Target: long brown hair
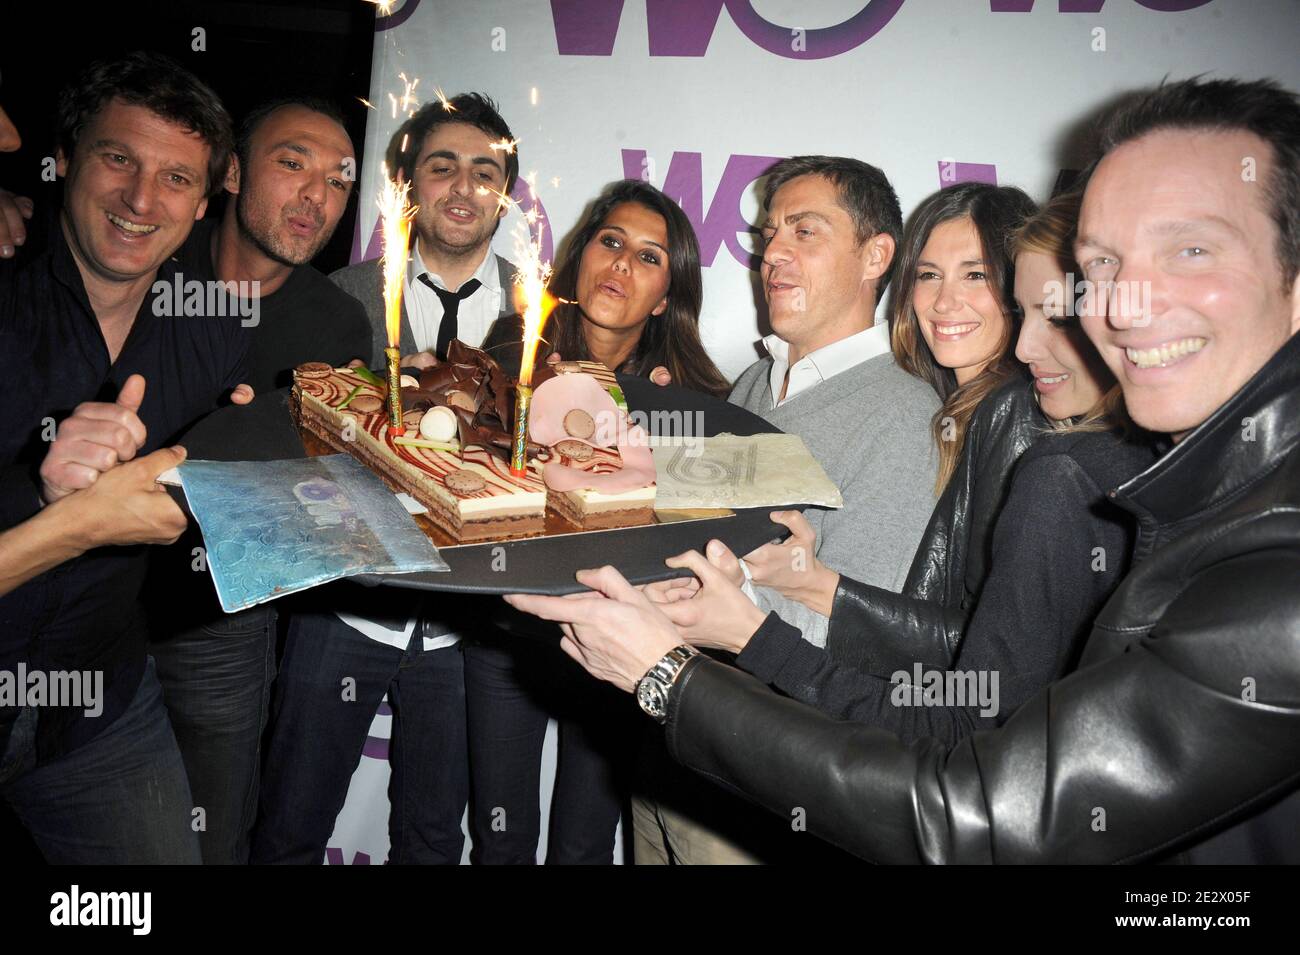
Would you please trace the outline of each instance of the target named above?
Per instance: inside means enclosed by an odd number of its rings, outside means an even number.
[[[1026,220],[1008,241],[1013,258],[1023,253],[1037,253],[1049,256],[1066,276],[1081,276],[1082,270],[1074,258],[1073,248],[1083,193],[1083,184],[1076,183],[1071,189],[1052,198],[1037,212]],[[1121,386],[1106,372],[1113,383],[1091,408],[1077,419],[1052,424],[1051,430],[1061,432],[1127,430],[1134,427],[1125,410]],[[1071,315],[1078,315],[1077,296]],[[1089,341],[1084,347],[1094,348]]]
[[[632,201],[660,215],[666,223],[670,279],[667,308],[660,316],[652,316],[643,326],[641,336],[625,368],[613,369],[647,377],[658,365],[668,368],[674,384],[717,397],[725,397],[731,386],[707,354],[700,339],[698,326],[702,300],[702,285],[698,242],[689,220],[679,206],[653,185],[638,179],[625,179],[608,185],[590,207],[561,249],[550,288],[555,296],[569,301],[556,307],[551,316],[548,336],[564,359],[590,359],[580,306],[575,303],[582,253],[616,206]]]
[[[1018,314],[1013,296],[1014,265],[1007,241],[1010,234],[1036,209],[1032,200],[1018,188],[966,182],[937,192],[922,202],[907,221],[894,270],[894,289],[890,314],[891,346],[898,366],[933,386],[942,403],[931,424],[940,459],[935,492],[942,493],[956,468],[969,422],[980,402],[1012,376],[1021,372],[1014,355]],[[933,229],[942,223],[969,217],[980,240],[987,284],[998,298],[1006,322],[996,354],[976,377],[959,387],[954,371],[937,362],[923,335],[912,302],[917,263]]]

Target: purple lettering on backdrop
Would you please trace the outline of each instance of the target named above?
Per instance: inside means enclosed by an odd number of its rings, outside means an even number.
[[[535,206],[537,212],[536,221],[528,223],[529,233],[533,242],[537,242],[539,230],[545,229],[541,237],[541,261],[546,262],[554,261],[554,236],[543,204],[524,178],[520,176],[510,194],[517,204],[520,212],[526,213]]]
[[[621,16],[624,0],[551,0],[551,8],[559,55],[583,55],[610,56],[612,52]]]
[[[382,32],[399,26],[409,18],[419,4],[420,0],[406,0],[401,9],[396,12],[386,16],[380,15],[377,8],[376,13],[375,32]]]
[[[367,736],[363,749],[363,756],[374,759],[387,761],[389,754],[389,740],[379,737]],[[376,712],[376,716],[391,717],[392,713],[390,705],[385,701],[381,701]]]
[[[829,27],[805,30],[801,50],[794,50],[794,29],[774,24],[758,15],[748,0],[726,0],[726,6],[733,20],[744,35],[757,45],[769,52],[791,59],[807,60],[834,57],[860,46],[883,29],[902,6],[903,0],[871,0],[860,11],[841,23]]]
[[[377,219],[363,253],[360,237],[361,221],[358,215],[356,222],[356,232],[350,262],[352,264],[377,258],[382,254],[382,221]],[[537,221],[529,225],[530,235],[536,240],[538,229],[544,225],[546,227],[542,242],[543,261],[553,261],[554,240],[544,206],[539,198],[535,200],[538,212]],[[517,180],[510,197],[516,201],[523,212],[533,207],[534,196],[526,181],[521,176]]]
[[[1140,5],[1155,12],[1184,12],[1207,4],[1213,0],[1134,0]],[[1105,0],[1058,0],[1058,13],[1096,13],[1101,12]],[[990,0],[990,11],[994,13],[1022,13],[1031,12],[1034,6],[1035,0]]]
[[[337,848],[326,847],[326,857],[328,865],[343,865],[345,864],[342,850]],[[357,865],[371,865],[370,854],[357,851],[354,855],[352,864]]]
[[[738,234],[753,232],[753,225],[746,220],[740,209],[740,201],[749,185],[764,174],[780,158],[764,156],[733,155],[729,158],[707,214],[704,214],[701,154],[693,152],[674,152],[663,182],[663,192],[680,205],[695,229],[699,242],[702,267],[711,267],[719,249],[724,243],[734,259],[747,268],[756,269],[758,257],[738,242]],[[647,151],[623,149],[622,154],[624,177],[641,178]]]
[[[939,160],[938,166],[940,189],[966,182],[980,182],[997,185],[996,167],[992,164],[954,162],[947,160]]]
[[[724,5],[735,24],[749,40],[768,52],[790,59],[809,60],[836,56],[860,46],[881,30],[900,9],[904,0],[869,0],[858,13],[833,26],[805,30],[797,45],[795,29],[769,22],[754,10],[749,0],[646,0],[649,56],[704,57]],[[550,0],[558,50],[561,55],[611,55],[618,30],[624,0]]]

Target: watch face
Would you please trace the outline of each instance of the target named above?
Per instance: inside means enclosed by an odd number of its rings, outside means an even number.
[[[648,714],[657,719],[662,719],[665,714],[665,701],[663,689],[656,681],[645,677],[637,686],[637,697],[639,705]]]

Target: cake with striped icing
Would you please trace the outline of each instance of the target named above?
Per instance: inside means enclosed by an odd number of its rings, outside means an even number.
[[[511,475],[508,464],[515,386],[483,352],[453,340],[447,361],[421,372],[419,380],[403,375],[404,436],[393,436],[389,426],[385,383],[367,369],[333,368],[323,363],[307,363],[295,369],[291,403],[297,425],[336,450],[351,454],[384,478],[391,487],[409,494],[428,509],[430,519],[460,543],[542,534],[547,507],[581,530],[646,524],[653,520],[654,472],[645,433],[628,425],[624,399],[613,372],[598,362],[570,361],[539,367],[531,414],[526,476]],[[437,440],[427,439],[433,434],[431,412],[437,419]]]
[[[385,479],[391,488],[406,492],[428,509],[430,519],[456,540],[466,542],[542,534],[547,494],[538,463],[530,461],[526,477],[512,476],[507,461],[483,446],[467,445],[455,450],[406,442],[420,441],[419,424],[423,411],[412,409],[404,411],[405,434],[402,441],[390,431],[384,386],[368,379],[366,370],[338,369],[313,363],[296,368],[291,402],[297,424],[333,449],[353,455]],[[361,403],[361,411],[354,407],[360,398],[372,399]]]

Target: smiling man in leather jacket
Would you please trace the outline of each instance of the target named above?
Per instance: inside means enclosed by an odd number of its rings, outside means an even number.
[[[1186,81],[1135,96],[1109,115],[1083,205],[1076,253],[1088,280],[1103,290],[1084,327],[1122,386],[1128,411],[1140,425],[1172,436],[1173,446],[1154,465],[1110,494],[1139,521],[1133,569],[1098,616],[1076,670],[1033,697],[998,730],[973,734],[950,748],[931,740],[906,746],[890,733],[829,718],[771,690],[751,676],[685,648],[664,616],[611,568],[581,573],[581,582],[613,599],[509,598],[516,606],[565,623],[565,649],[596,675],[630,690],[665,727],[669,749],[680,763],[784,816],[800,813],[809,830],[865,859],[880,862],[1128,862],[1171,859],[1218,862],[1300,862],[1300,488],[1300,101],[1271,82]],[[703,557],[692,554],[689,564],[705,584],[695,599],[708,598],[731,586]]]

